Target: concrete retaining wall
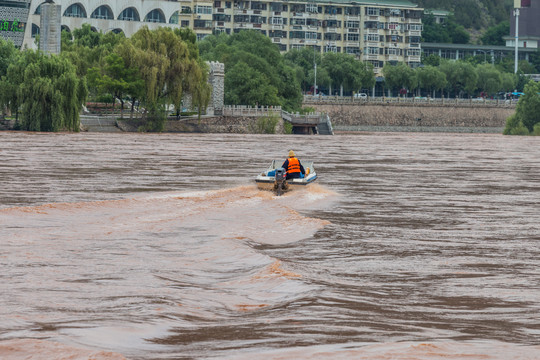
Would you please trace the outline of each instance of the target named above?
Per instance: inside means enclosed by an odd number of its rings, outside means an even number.
[[[200,133],[229,133],[246,134],[257,133],[256,126],[258,118],[254,117],[222,116],[203,116],[200,120],[195,117],[186,119],[182,118],[178,120],[168,120],[165,126],[165,132],[177,132]],[[118,128],[128,132],[136,132],[143,122],[137,121],[117,120]],[[276,126],[275,133],[278,134],[284,133],[283,120],[280,120]]]
[[[318,111],[329,113],[335,131],[354,131],[356,127],[358,131],[364,131],[372,127],[374,132],[382,129],[391,130],[391,127],[410,127],[413,132],[415,128],[422,127],[425,131],[441,129],[468,129],[473,133],[475,128],[482,132],[499,132],[504,128],[507,118],[514,113],[515,108],[493,107],[425,106],[416,106],[392,104],[381,105],[363,104],[308,104]]]

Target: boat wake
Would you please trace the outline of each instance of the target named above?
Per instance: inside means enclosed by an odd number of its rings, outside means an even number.
[[[281,259],[268,255],[260,246],[281,246],[310,237],[330,222],[307,216],[307,210],[329,206],[336,194],[320,186],[276,197],[270,192],[260,191],[254,186],[241,186],[217,191],[159,193],[121,200],[72,203],[56,203],[30,207],[14,207],[0,210],[0,253],[6,269],[0,276],[0,316],[3,320],[0,329],[4,339],[38,338],[65,343],[77,343],[84,347],[117,352],[127,356],[147,351],[150,345],[166,335],[170,329],[181,324],[189,329],[210,321],[227,321],[239,314],[284,306],[317,291],[316,287],[303,281],[304,274],[292,270]]]

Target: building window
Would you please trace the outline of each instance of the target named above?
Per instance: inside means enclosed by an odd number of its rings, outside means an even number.
[[[194,9],[194,13],[199,14],[212,14],[212,8],[211,6],[195,5]]]
[[[118,20],[131,21],[140,21],[140,18],[138,13],[136,9],[132,7],[131,7],[123,10],[121,14],[119,15]]]
[[[169,23],[172,24],[179,24],[179,11],[175,11],[171,16],[169,20]]]
[[[338,47],[336,46],[330,45],[326,45],[324,48],[324,52],[326,53],[330,52],[337,53],[338,51]]]
[[[359,41],[359,34],[355,33],[350,33],[346,35],[347,37],[347,41]]]
[[[270,19],[270,23],[273,25],[283,25],[283,18],[279,17],[271,17]]]
[[[86,12],[83,7],[79,4],[74,4],[70,6],[69,6],[64,13],[63,16],[69,17],[86,18],[87,16]]]
[[[370,55],[378,55],[379,53],[379,48],[377,47],[367,47],[364,49],[364,53]]]
[[[379,35],[377,34],[368,34],[364,35],[364,41],[374,42],[378,42],[379,40]]]
[[[318,8],[316,4],[310,3],[306,5],[306,11],[310,13],[318,13]]]
[[[38,35],[40,34],[40,27],[35,24],[32,24],[32,31],[31,35],[33,39],[34,38]]]
[[[366,15],[371,16],[379,16],[380,14],[380,10],[379,8],[367,7],[366,10]]]
[[[162,11],[158,9],[155,9],[153,10],[147,14],[144,20],[146,22],[161,23],[166,23],[164,15]]]
[[[306,32],[305,34],[305,38],[308,40],[317,40],[317,33],[315,32]]]
[[[360,14],[360,7],[346,7],[345,9],[345,13],[346,15],[355,16],[359,16]]]
[[[212,21],[210,20],[194,20],[194,28],[197,29],[211,29],[212,27]]]
[[[104,5],[103,5],[94,10],[94,11],[91,16],[91,18],[113,20],[114,18],[112,11],[108,6]]]

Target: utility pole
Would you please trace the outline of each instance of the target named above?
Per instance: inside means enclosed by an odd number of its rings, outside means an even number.
[[[518,58],[519,32],[519,16],[520,12],[519,8],[521,7],[521,0],[514,0],[514,4],[515,28],[515,61],[514,72],[517,73],[518,69]]]

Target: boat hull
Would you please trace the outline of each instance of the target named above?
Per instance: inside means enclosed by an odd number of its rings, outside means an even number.
[[[291,179],[287,180],[287,184],[290,191],[291,190],[305,187],[313,183],[317,178],[316,174],[311,174],[307,178],[301,179]],[[258,188],[262,190],[268,190],[272,191],[274,188],[275,181],[274,177],[262,176],[258,176],[255,181]]]
[[[277,160],[273,160],[269,167],[259,175],[256,177],[255,181],[259,189],[264,190],[276,191],[275,182],[275,177],[276,169],[281,169],[281,161]],[[287,187],[285,191],[289,191],[296,188],[300,188],[305,187],[312,183],[317,179],[317,175],[314,169],[313,165],[313,161],[307,161],[302,163],[306,170],[306,174],[304,178],[296,178],[287,180]]]

